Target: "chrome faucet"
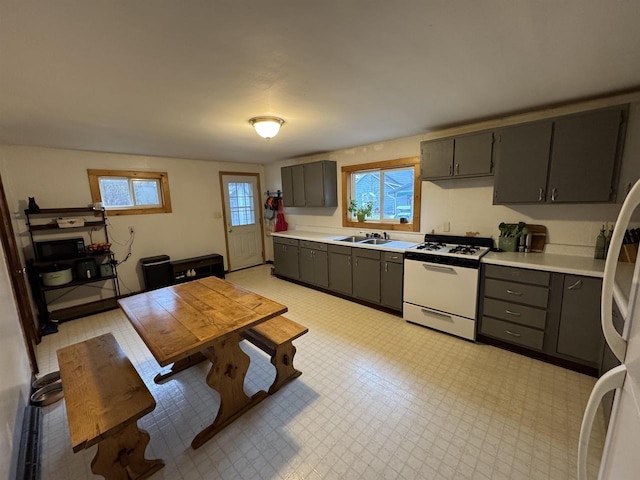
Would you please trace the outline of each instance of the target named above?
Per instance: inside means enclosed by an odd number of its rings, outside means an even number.
[[[389,238],[389,236],[387,232],[383,232],[383,239],[388,240]]]

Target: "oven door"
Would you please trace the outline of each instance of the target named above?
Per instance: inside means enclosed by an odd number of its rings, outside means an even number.
[[[466,318],[475,320],[477,304],[479,270],[471,268],[445,265],[427,262],[411,260],[405,260],[404,267],[404,301],[416,305]]]

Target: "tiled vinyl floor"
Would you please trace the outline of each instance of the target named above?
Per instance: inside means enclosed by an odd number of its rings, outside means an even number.
[[[524,479],[571,479],[576,477],[576,451],[582,414],[595,379],[489,346],[476,344],[404,322],[401,318],[272,277],[268,265],[229,274],[226,279],[289,306],[289,317],[309,327],[309,333],[298,339],[295,364],[304,374],[237,420],[196,451],[189,446],[196,433],[214,419],[219,397],[203,381],[207,371],[204,363],[180,373],[162,385],[152,382],[160,368],[119,309],[64,323],[57,334],[45,336],[37,351],[41,373],[57,370],[56,349],[111,330],[156,398],[157,408],[139,423],[152,435],[146,457],[163,459],[166,465],[153,479]],[[44,408],[42,478],[46,480],[95,478],[89,469],[96,447],[75,454],[71,451],[64,401]],[[242,347],[252,358],[246,381],[247,394],[268,388],[275,375],[268,357],[248,344]],[[590,476],[595,477],[604,435],[602,419],[595,427],[590,455]]]

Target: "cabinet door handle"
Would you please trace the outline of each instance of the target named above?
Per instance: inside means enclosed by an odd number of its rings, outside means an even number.
[[[385,262],[385,272],[388,272],[388,262]]]
[[[522,293],[520,292],[515,291],[508,289],[506,289],[506,293],[507,293],[511,295],[518,296],[522,296]]]
[[[554,201],[556,201],[557,195],[557,188],[554,187],[552,190],[551,200]]]
[[[460,173],[460,167],[459,163],[457,164],[456,165],[456,175],[459,175]]]
[[[539,196],[538,201],[542,201],[544,196],[544,189],[545,188],[541,187],[539,189]]]
[[[449,176],[452,176],[453,174],[453,166],[451,163],[449,166]]]
[[[516,337],[521,337],[521,334],[513,332],[512,332],[509,330],[505,330],[505,334],[506,333],[511,336]]]
[[[573,290],[581,288],[583,281],[580,279],[573,284],[568,287],[567,286],[568,290]]]
[[[505,312],[510,315],[518,317],[522,316],[520,312],[515,312],[508,309],[506,309]]]
[[[358,257],[356,257],[355,260],[355,267],[359,266],[358,265]]]
[[[347,257],[348,259],[348,266],[351,266],[351,257]]]

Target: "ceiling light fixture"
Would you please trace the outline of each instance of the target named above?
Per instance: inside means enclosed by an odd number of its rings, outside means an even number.
[[[254,117],[249,119],[249,123],[254,127],[258,135],[266,139],[269,139],[274,137],[279,133],[280,127],[284,124],[284,120],[280,118],[276,117],[268,116],[263,116],[259,117]]]

